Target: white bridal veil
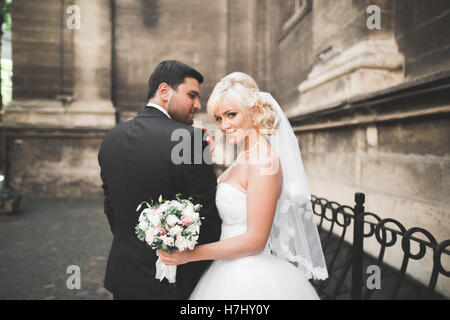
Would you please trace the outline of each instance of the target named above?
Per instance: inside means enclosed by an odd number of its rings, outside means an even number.
[[[272,106],[280,118],[279,127],[273,134],[266,136],[272,147],[278,153],[283,173],[283,182],[281,194],[278,202],[273,225],[269,240],[269,247],[273,254],[291,261],[306,275],[307,279],[318,279],[323,280],[328,278],[328,274],[316,223],[312,209],[310,192],[306,180],[305,172],[297,139],[289,122],[276,100],[269,93],[259,92],[261,98]]]

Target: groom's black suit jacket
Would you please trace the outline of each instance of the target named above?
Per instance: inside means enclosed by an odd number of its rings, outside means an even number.
[[[178,266],[176,287],[168,285],[167,278],[161,282],[155,279],[155,263],[157,259],[156,252],[137,239],[135,232],[139,214],[135,210],[142,201],[152,199],[156,201],[160,195],[166,200],[173,200],[178,192],[185,198],[192,195],[194,202],[204,205],[199,214],[206,218],[202,223],[199,240],[199,244],[217,241],[220,235],[220,221],[215,204],[216,178],[211,164],[204,163],[209,155],[209,148],[202,138],[202,130],[170,119],[160,111],[151,107],[146,107],[138,113],[136,118],[118,125],[107,133],[100,148],[99,156],[105,201],[105,211],[113,236],[113,241],[108,260],[105,278],[105,287],[114,294],[115,298],[124,299],[187,299],[210,261],[190,263]],[[183,129],[191,138],[191,162],[176,165],[171,159],[172,148],[180,141],[171,141],[172,133],[178,129]],[[200,137],[197,146],[194,146],[194,137]],[[202,162],[195,165],[194,160]],[[205,156],[200,158],[200,152]]]

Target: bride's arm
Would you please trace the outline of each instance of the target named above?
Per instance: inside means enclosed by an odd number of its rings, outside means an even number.
[[[272,160],[267,165],[253,164],[249,165],[248,177],[247,200],[247,230],[244,234],[220,241],[195,247],[192,251],[176,252],[169,254],[165,252],[159,251],[159,254],[164,264],[169,265],[177,265],[195,261],[208,260],[234,259],[256,254],[260,252],[264,249],[270,233],[272,225],[277,202],[281,190],[282,178],[281,170],[273,170]],[[278,169],[279,163],[276,158],[277,164]]]

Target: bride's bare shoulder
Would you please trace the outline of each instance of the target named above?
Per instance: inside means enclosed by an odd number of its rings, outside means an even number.
[[[270,143],[266,140],[259,149],[250,155],[249,168],[249,175],[255,175],[270,176],[272,177],[266,177],[277,180],[282,177],[281,166],[280,160],[278,154],[271,148]]]

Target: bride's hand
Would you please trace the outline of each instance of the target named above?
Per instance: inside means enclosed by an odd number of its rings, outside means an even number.
[[[189,251],[185,251],[181,252],[177,250],[171,253],[169,253],[165,251],[158,250],[158,255],[163,263],[166,265],[179,265],[184,264],[189,262],[189,256],[190,252]]]
[[[210,147],[210,151],[211,155],[212,156],[215,150],[215,136],[208,136],[208,138],[207,143],[208,143]]]
[[[193,126],[202,130],[206,135],[207,136],[206,141],[208,144],[210,148],[210,153],[212,157],[215,149],[215,136],[210,134],[210,132],[207,128],[201,127],[197,125],[193,125]]]

